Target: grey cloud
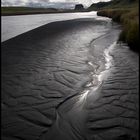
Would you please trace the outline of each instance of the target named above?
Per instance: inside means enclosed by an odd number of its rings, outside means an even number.
[[[33,2],[35,1],[30,1],[26,3],[26,6],[37,7],[43,7],[58,8],[74,8],[74,7],[76,3],[74,2],[64,2],[66,3],[62,2],[51,2],[48,0],[49,1],[44,0],[38,1],[40,0],[37,1]]]
[[[75,4],[80,3],[84,4],[84,6],[88,6],[94,2],[101,1],[99,0],[58,0],[60,1],[56,0],[2,0],[2,6],[26,6],[41,7],[47,7],[62,8],[73,8]],[[108,0],[103,0],[106,1]]]
[[[75,3],[55,3],[51,2],[50,4],[49,2],[47,3],[42,4],[44,3],[33,3],[29,2],[31,3],[26,3],[26,6],[33,7],[42,7],[55,8],[71,8],[69,9],[74,8]]]
[[[17,6],[24,5],[25,4],[23,0],[2,0],[2,1],[1,5],[4,6]]]

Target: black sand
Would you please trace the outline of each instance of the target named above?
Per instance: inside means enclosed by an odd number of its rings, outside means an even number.
[[[88,63],[91,58],[93,62],[99,63],[103,56],[98,56],[102,54],[105,47],[115,41],[118,34],[118,29],[113,29],[105,35],[88,44],[86,43],[87,39],[82,37],[87,37],[86,31],[93,26],[97,24],[102,25],[102,22],[86,19],[76,20],[52,23],[38,28],[2,43],[2,124],[2,139],[5,140],[82,140],[138,140],[138,56],[129,50],[123,47],[117,46],[112,53],[114,61],[108,77],[103,83],[102,85],[95,93],[88,96],[80,104],[76,105],[83,90],[84,90],[87,83],[92,80],[90,73],[93,71],[93,68],[89,67]]]

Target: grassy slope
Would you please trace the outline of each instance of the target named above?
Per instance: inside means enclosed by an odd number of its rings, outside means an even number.
[[[55,13],[64,13],[73,12],[77,12],[79,11],[75,11],[70,9],[62,9],[48,8],[39,8],[25,7],[1,7],[1,15],[4,16],[16,15],[20,15],[35,14],[40,14]]]
[[[1,15],[4,16],[16,15],[20,15],[35,14],[39,14],[54,13],[62,13],[77,12],[85,12],[88,10],[81,10],[67,9],[63,9],[47,8],[40,8],[24,7],[1,7]]]
[[[50,8],[46,9],[48,8],[38,8],[24,7],[1,7],[1,14],[2,16],[9,15],[15,15],[30,14],[45,13],[57,12],[57,9]]]
[[[139,50],[139,44],[140,46],[139,39],[139,7],[138,0],[115,0],[111,2],[108,4],[100,8],[98,8],[96,7],[98,11],[97,14],[100,16],[104,16],[112,18],[113,21],[121,23],[123,25],[123,29],[118,40],[123,41],[129,45],[131,49],[138,52]],[[95,5],[93,6],[91,6],[90,9],[95,9]]]

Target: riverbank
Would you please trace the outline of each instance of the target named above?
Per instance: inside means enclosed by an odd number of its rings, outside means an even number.
[[[117,22],[122,24],[122,31],[119,37],[119,41],[122,41],[128,44],[128,47],[129,45],[131,49],[137,52],[139,52],[139,43],[140,45],[139,40],[139,10],[138,6],[136,7],[129,8],[125,8],[107,9],[99,10],[97,13],[98,16],[103,16],[107,17],[112,18],[113,21]]]
[[[82,18],[91,18],[97,17],[97,12],[81,12],[77,13],[68,13],[46,14],[29,15],[15,16],[3,16],[1,17],[2,21],[2,35],[1,42],[5,41],[16,36],[31,30],[46,24],[53,22],[60,21],[64,21],[73,19]],[[77,16],[78,14],[78,18]],[[100,18],[99,16],[98,18]]]
[[[2,7],[1,10],[1,16],[11,16],[22,15],[26,15],[41,14],[45,14],[60,13],[72,13],[79,12],[79,11],[74,10],[72,9],[63,9],[47,8],[40,8],[24,7]],[[88,10],[80,10],[80,11],[81,12],[85,12]]]

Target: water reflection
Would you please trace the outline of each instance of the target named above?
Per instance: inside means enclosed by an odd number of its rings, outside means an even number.
[[[83,18],[93,18],[97,17],[96,12],[81,12],[77,13],[67,13],[49,14],[45,14],[29,15],[11,16],[2,16],[2,42],[7,40],[11,38],[16,36],[33,29],[46,24],[57,21],[61,21],[74,19]]]
[[[88,95],[89,94],[93,94],[94,92],[94,91],[98,90],[98,88],[102,85],[103,81],[107,78],[110,71],[108,70],[110,69],[112,65],[112,61],[113,59],[111,55],[110,54],[110,53],[116,44],[116,42],[113,43],[113,44],[106,49],[104,51],[104,58],[106,63],[104,65],[104,70],[98,73],[94,72],[96,73],[92,72],[92,81],[86,85],[87,89],[85,89],[81,95],[80,95],[78,103],[84,103]],[[89,65],[94,68],[94,64],[92,62],[88,62],[88,66]]]

